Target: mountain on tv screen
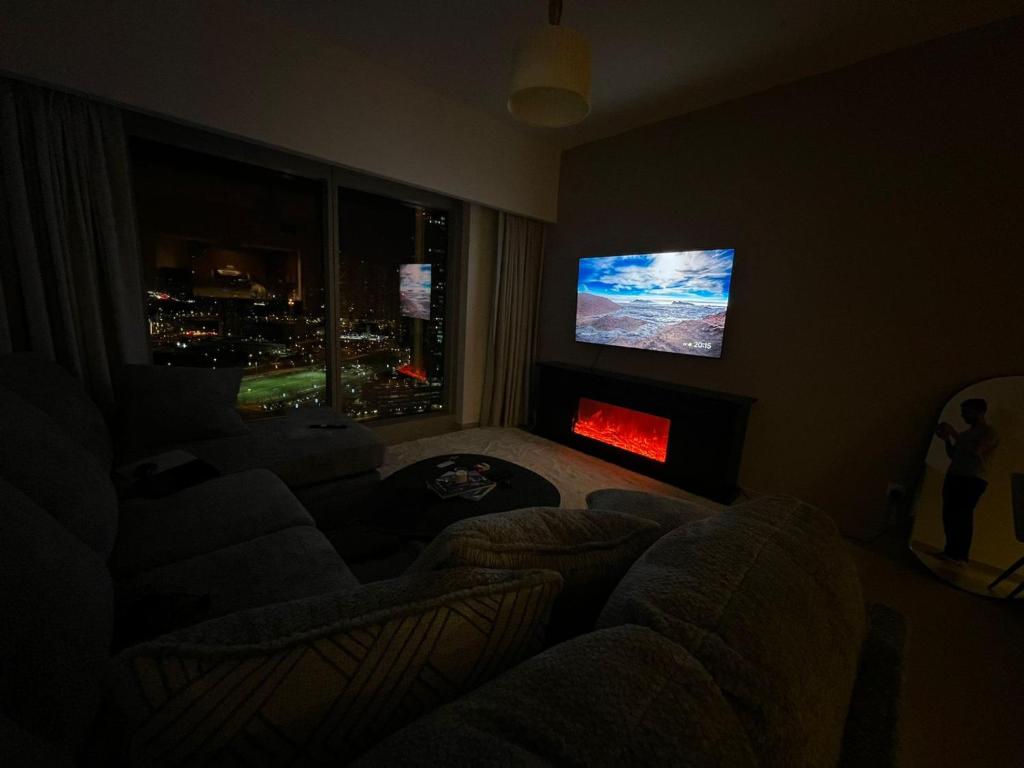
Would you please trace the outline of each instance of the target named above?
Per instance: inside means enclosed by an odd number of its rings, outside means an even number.
[[[430,320],[431,268],[430,264],[415,263],[399,265],[399,272],[400,311],[403,316],[426,320]]]
[[[723,336],[727,313],[734,253],[734,249],[720,249],[581,258],[579,262],[577,291],[576,340],[582,342],[717,358],[721,356]]]

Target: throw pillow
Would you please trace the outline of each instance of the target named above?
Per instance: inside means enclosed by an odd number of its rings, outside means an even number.
[[[59,523],[106,559],[113,549],[118,527],[118,502],[112,481],[93,455],[70,437],[46,414],[9,390],[0,386],[0,476],[22,491]]]
[[[105,470],[110,470],[113,458],[113,448],[106,420],[96,403],[91,399],[80,381],[64,368],[56,363],[28,353],[18,353],[0,357],[0,386],[4,386],[47,414],[73,440],[91,453]]]
[[[207,369],[202,368],[138,365],[127,365],[122,369],[118,383],[118,390],[121,452],[131,454],[145,449],[192,441],[245,434],[249,431],[235,408],[243,369],[235,368]]]
[[[558,641],[591,629],[610,592],[633,563],[661,535],[657,523],[625,514],[607,511],[535,507],[469,518],[450,525],[426,547],[407,572],[421,572],[461,566],[503,569],[523,569],[538,568],[556,571],[562,575],[565,585],[552,616],[548,639]]]
[[[455,699],[530,656],[540,649],[545,622],[562,582],[558,574],[541,571],[508,572],[456,569],[380,582],[359,588],[238,612],[126,650],[115,659],[111,713],[118,713],[110,731],[126,735],[124,762],[131,765],[260,764],[343,765],[388,734],[446,702]]]

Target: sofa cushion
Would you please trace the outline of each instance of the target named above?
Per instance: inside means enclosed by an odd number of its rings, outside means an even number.
[[[130,606],[153,595],[209,596],[208,619],[244,609],[346,589],[359,584],[324,536],[314,527],[302,525],[289,528],[157,568],[118,579],[115,586],[119,610],[130,610]]]
[[[477,690],[412,723],[366,753],[355,764],[361,766],[626,766],[733,767],[758,765],[741,725],[706,670],[685,650],[647,628],[626,626],[590,633],[549,649]]]
[[[646,625],[682,645],[704,664],[738,714],[760,759],[767,766],[827,766],[837,762],[865,629],[865,611],[856,570],[830,517],[795,499],[766,497],[697,521],[666,535],[640,558],[612,594],[597,624],[602,627],[630,624]]]
[[[104,469],[109,471],[113,460],[113,447],[107,423],[99,408],[89,396],[81,382],[58,364],[27,353],[0,356],[0,385],[7,388],[47,414],[71,439],[90,452]]]
[[[188,441],[246,434],[248,429],[235,408],[243,369],[235,368],[214,369],[149,365],[126,365],[121,370],[117,380],[119,451],[122,456],[133,456],[146,449]]]
[[[240,612],[128,649],[118,657],[114,679],[115,707],[129,741],[126,750],[129,764],[194,765],[215,756],[217,764],[344,765],[355,755],[405,723],[470,690],[538,650],[545,621],[561,581],[557,574],[542,571],[508,572],[456,569],[432,574],[419,574],[352,590]]]
[[[100,687],[109,660],[113,623],[113,597],[109,574],[99,556],[12,485],[0,479],[0,626],[0,711],[42,742],[55,744],[72,752],[81,746],[94,717],[99,700]]]
[[[280,479],[266,470],[253,470],[214,479],[159,499],[132,499],[121,504],[119,534],[111,559],[111,567],[115,573],[124,574],[147,570],[239,543],[294,526],[313,525],[313,519]]]
[[[460,566],[503,569],[540,568],[556,571],[565,579],[563,591],[552,616],[550,633],[553,639],[559,639],[591,629],[610,591],[634,561],[661,534],[657,524],[628,515],[611,512],[535,507],[469,518],[452,524],[432,541],[409,568],[409,572],[420,572]]]
[[[74,768],[74,762],[68,751],[53,743],[48,743],[24,730],[11,720],[0,713],[0,753],[3,757],[5,768],[38,768],[42,766],[49,768]]]
[[[181,446],[226,473],[259,467],[273,471],[291,488],[301,488],[375,470],[383,463],[384,444],[374,432],[349,417],[338,414],[329,408],[301,408],[292,410],[283,416],[249,421],[249,433],[223,439],[190,442]],[[313,428],[317,424],[333,424],[335,428]]]
[[[87,450],[76,443],[43,412],[9,390],[0,388],[0,475],[21,490],[55,519],[104,558],[110,555],[117,532],[117,497],[108,473]]]
[[[661,527],[663,534],[688,523],[713,515],[716,511],[709,502],[705,504],[693,501],[657,495],[645,492],[620,489],[602,489],[589,493],[586,498],[587,508],[612,511],[628,514],[655,522]]]

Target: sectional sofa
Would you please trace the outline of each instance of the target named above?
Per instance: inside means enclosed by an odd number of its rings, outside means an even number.
[[[896,758],[904,630],[902,616],[881,606],[865,606],[845,545],[828,516],[794,499],[766,498],[720,512],[677,501],[617,491],[594,493],[586,510],[531,509],[467,520],[444,531],[400,578],[360,586],[283,477],[266,468],[222,465],[223,475],[159,498],[120,498],[111,479],[114,451],[105,419],[72,378],[58,369],[9,359],[0,362],[0,632],[0,753],[4,765],[599,765],[893,765]]]

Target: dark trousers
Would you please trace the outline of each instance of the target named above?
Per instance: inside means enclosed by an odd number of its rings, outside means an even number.
[[[943,522],[946,539],[944,552],[948,557],[958,560],[967,560],[973,535],[973,519],[975,507],[987,487],[987,482],[981,478],[947,474],[942,487],[943,510]]]

